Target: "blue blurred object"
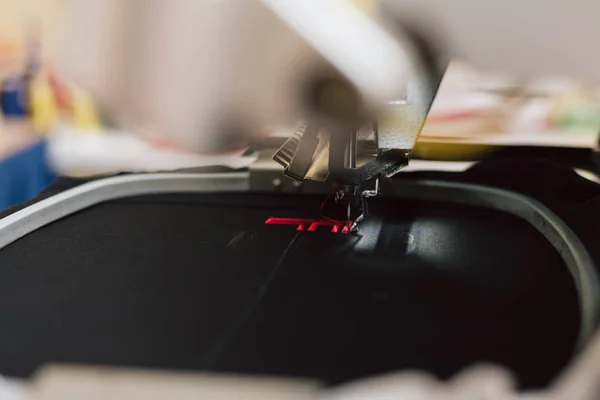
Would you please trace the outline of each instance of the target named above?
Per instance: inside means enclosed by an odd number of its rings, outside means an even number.
[[[46,156],[47,142],[41,141],[32,146],[3,160],[0,160],[0,210],[29,199],[37,194],[54,180],[56,176],[49,167],[46,160]]]
[[[26,90],[27,86],[26,80],[22,77],[9,77],[2,82],[0,93],[0,105],[2,112],[6,118],[24,118],[27,114],[27,94]]]

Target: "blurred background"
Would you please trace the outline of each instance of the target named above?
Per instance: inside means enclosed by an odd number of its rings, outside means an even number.
[[[212,156],[196,154],[174,146],[169,142],[132,134],[108,123],[89,94],[57,72],[54,62],[71,39],[65,29],[65,18],[73,5],[72,0],[0,0],[0,210],[28,199],[47,185],[58,175],[81,176],[128,171],[165,170],[217,164],[241,168],[252,161],[252,157],[241,157],[242,152]],[[469,167],[479,155],[506,146],[590,149],[596,145],[600,115],[599,86],[593,83],[580,81],[564,76],[534,76],[526,80],[505,74],[478,69],[457,58],[452,61],[442,83],[415,150],[416,158],[409,168],[461,170]],[[271,134],[279,135],[288,133],[275,130]]]

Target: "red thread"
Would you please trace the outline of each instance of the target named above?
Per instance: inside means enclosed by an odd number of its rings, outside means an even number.
[[[342,221],[324,220],[315,219],[293,218],[287,218],[269,217],[265,222],[266,225],[293,225],[297,226],[296,230],[300,231],[304,230],[305,226],[309,226],[308,227],[307,231],[315,231],[318,227],[322,226],[327,227],[331,227],[331,232],[336,233],[340,231],[340,227],[342,227],[341,233],[343,234],[348,233],[349,230],[347,225]]]

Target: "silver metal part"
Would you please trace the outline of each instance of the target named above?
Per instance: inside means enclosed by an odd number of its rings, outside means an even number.
[[[243,172],[218,174],[180,173],[139,174],[110,177],[89,182],[47,198],[12,214],[0,220],[0,248],[50,223],[96,204],[116,199],[140,195],[166,193],[231,192],[249,191],[249,172]]]
[[[380,178],[378,175],[375,179],[374,185],[375,185],[373,190],[363,190],[360,194],[360,213],[358,217],[354,220],[350,229],[351,232],[356,232],[358,229],[358,224],[360,224],[368,214],[368,199],[374,197],[378,196],[380,193]]]
[[[353,169],[356,168],[357,162],[356,163],[357,153],[357,131],[351,131],[348,142],[347,153],[346,158],[347,156],[347,168]]]
[[[330,131],[324,128],[316,128],[314,124],[304,123],[299,128],[274,155],[273,159],[284,167],[284,174],[298,181],[311,180],[344,185],[346,195],[359,197],[361,192],[360,188],[363,183],[376,177],[390,177],[402,170],[408,163],[410,155],[420,132],[430,103],[424,104],[414,104],[406,100],[389,102],[384,108],[377,122],[345,125],[334,128],[329,126]],[[359,202],[350,200],[355,207]],[[370,191],[368,196],[377,195]]]
[[[273,156],[273,160],[284,167],[284,174],[298,181],[304,180],[308,172],[311,167],[315,152],[319,143],[318,134],[318,127],[314,124],[303,123]]]
[[[282,177],[281,169],[281,165],[272,159],[272,152],[265,150],[259,153],[255,162],[250,165],[250,190],[256,192],[271,192],[275,191],[283,193],[307,193],[326,194],[332,192],[328,186],[321,183],[323,181],[315,181],[308,179],[301,181]],[[273,185],[273,182],[278,179],[281,185],[277,186]]]

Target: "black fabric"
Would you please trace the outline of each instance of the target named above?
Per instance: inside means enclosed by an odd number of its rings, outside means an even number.
[[[42,362],[55,361],[315,377],[332,384],[391,370],[421,368],[445,378],[476,361],[498,362],[514,370],[524,388],[544,385],[569,361],[580,320],[573,283],[557,252],[527,223],[502,213],[438,203],[399,201],[383,198],[372,203],[373,213],[386,220],[376,252],[355,254],[356,237],[323,231],[299,232],[292,226],[263,225],[267,217],[317,217],[323,197],[256,194],[145,196],[106,203],[69,216],[23,238],[0,251],[0,373],[28,377]],[[599,186],[551,163],[483,163],[464,173],[408,173],[400,179],[431,178],[474,182],[512,189],[540,199],[566,220],[588,245],[596,241]],[[81,181],[60,181],[40,196],[75,185]],[[589,247],[598,262],[597,246]]]

